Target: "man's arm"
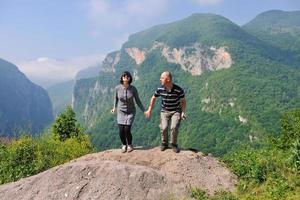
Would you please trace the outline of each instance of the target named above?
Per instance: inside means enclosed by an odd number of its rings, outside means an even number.
[[[145,115],[148,119],[151,115],[151,113],[155,103],[156,99],[157,98],[153,95],[151,98],[150,103],[148,109],[145,113]]]
[[[184,98],[182,98],[180,102],[181,104],[182,112],[181,117],[182,119],[186,119],[186,113],[185,115],[186,105],[186,99]]]
[[[182,98],[180,102],[181,104],[182,112],[185,112],[186,106],[186,99],[184,98]]]

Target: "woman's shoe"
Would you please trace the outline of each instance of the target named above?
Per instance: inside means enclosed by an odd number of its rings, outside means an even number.
[[[127,151],[127,146],[126,145],[122,145],[122,150],[121,148],[123,154],[124,153]]]
[[[127,153],[128,151],[128,153],[133,151],[134,149],[132,145],[128,145]]]

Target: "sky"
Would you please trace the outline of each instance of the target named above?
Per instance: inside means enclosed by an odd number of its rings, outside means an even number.
[[[123,43],[127,40],[129,35],[146,29],[155,25],[167,23],[182,19],[196,13],[212,13],[224,16],[239,25],[243,25],[262,12],[277,9],[287,11],[300,10],[300,0],[178,0],[0,0],[0,57],[14,64],[34,82],[46,88],[52,84],[72,79],[79,70],[101,63],[107,53],[120,49]]]

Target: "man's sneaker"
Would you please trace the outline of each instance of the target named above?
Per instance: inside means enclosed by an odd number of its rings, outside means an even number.
[[[133,151],[134,149],[132,145],[128,145],[127,151],[128,153]]]
[[[161,151],[165,151],[168,147],[168,145],[164,143],[162,143],[161,146]]]
[[[127,146],[126,145],[122,145],[122,150],[121,148],[123,154],[124,153],[127,151]]]
[[[175,153],[179,153],[180,151],[180,149],[179,149],[177,144],[171,144],[172,148],[172,149]]]

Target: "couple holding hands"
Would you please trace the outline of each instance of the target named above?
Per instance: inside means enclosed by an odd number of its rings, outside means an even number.
[[[137,89],[132,85],[132,78],[131,74],[127,70],[121,74],[120,79],[120,84],[116,88],[114,106],[111,112],[113,113],[117,112],[117,120],[119,129],[119,133],[122,144],[122,153],[133,151],[132,140],[131,127],[133,123],[136,112],[135,103],[137,104],[139,108],[143,111],[146,118],[150,118],[152,110],[154,106],[157,97],[161,97],[162,99],[160,118],[160,128],[162,144],[161,145],[161,151],[167,150],[168,146],[168,123],[170,122],[170,144],[174,152],[179,153],[180,149],[178,148],[177,139],[178,131],[180,124],[181,119],[186,119],[185,111],[186,105],[185,95],[183,89],[177,85],[172,82],[172,76],[170,72],[166,71],[162,73],[160,77],[160,81],[162,86],[157,89],[151,99],[150,104],[148,110],[146,110],[140,100]]]

